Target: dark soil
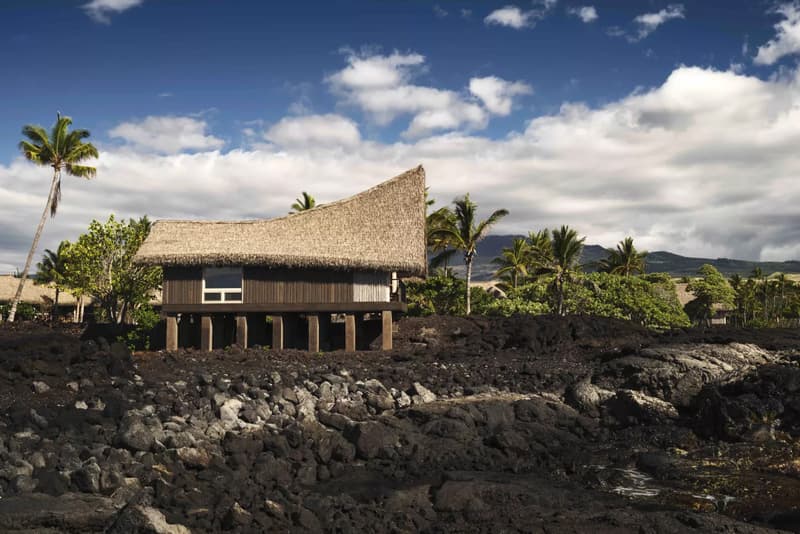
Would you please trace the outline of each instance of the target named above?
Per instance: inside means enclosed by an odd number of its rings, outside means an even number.
[[[394,351],[314,354],[297,351],[238,350],[129,353],[123,345],[81,338],[79,331],[26,324],[0,325],[0,531],[52,532],[286,532],[763,532],[781,529],[800,532],[800,366],[800,332],[792,330],[687,329],[658,334],[623,321],[589,317],[479,318],[406,318],[398,323]]]

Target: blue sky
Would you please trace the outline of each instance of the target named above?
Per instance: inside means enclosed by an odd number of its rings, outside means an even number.
[[[650,0],[484,2],[450,1],[251,2],[235,0],[53,0],[44,2],[6,1],[0,5],[0,65],[4,65],[0,112],[0,198],[5,236],[0,238],[0,272],[19,266],[46,195],[48,173],[20,160],[16,146],[23,123],[51,124],[58,109],[89,130],[101,151],[96,183],[65,182],[63,212],[48,225],[44,247],[75,236],[93,217],[124,216],[240,218],[280,215],[302,189],[311,191],[320,201],[335,200],[422,162],[433,194],[444,203],[467,190],[486,210],[507,207],[513,213],[497,231],[515,232],[564,223],[574,225],[592,241],[609,246],[629,234],[649,248],[697,255],[776,259],[800,258],[795,206],[800,189],[792,181],[800,170],[790,145],[800,133],[791,120],[797,102],[797,55],[800,50],[800,4],[747,0],[666,2]]]

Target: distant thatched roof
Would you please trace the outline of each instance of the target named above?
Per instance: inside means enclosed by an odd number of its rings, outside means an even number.
[[[28,280],[25,284],[22,295],[22,302],[34,304],[52,303],[55,297],[55,286],[41,285],[35,284],[33,280]],[[10,275],[0,275],[0,302],[11,302],[16,293],[20,279]],[[78,300],[71,294],[63,291],[59,293],[59,305],[69,305],[74,306]]]
[[[313,209],[275,219],[227,222],[219,221],[157,221],[135,257],[136,263],[152,265],[261,265],[277,267],[392,270],[410,274],[424,274],[426,270],[425,226],[424,169],[420,166],[347,199],[322,205]]]

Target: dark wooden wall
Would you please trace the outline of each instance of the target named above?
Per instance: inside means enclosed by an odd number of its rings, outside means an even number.
[[[354,301],[353,272],[314,270],[272,269],[253,267],[245,267],[243,271],[243,304],[268,304],[279,303],[283,304],[304,303],[349,303]],[[163,304],[202,304],[202,267],[165,267],[164,272],[163,295]]]
[[[202,302],[202,269],[198,268],[182,267],[164,267],[163,295],[162,300],[164,304],[194,304]]]
[[[244,303],[260,304],[265,303],[312,303],[353,302],[352,273],[339,271],[272,269],[252,267],[246,267],[244,271]]]

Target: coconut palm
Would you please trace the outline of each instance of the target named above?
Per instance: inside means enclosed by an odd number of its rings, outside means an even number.
[[[47,248],[41,261],[37,265],[37,273],[35,279],[37,284],[53,284],[55,287],[55,295],[51,317],[51,323],[57,315],[60,291],[66,280],[66,251],[69,246],[69,241],[62,241],[55,252]]]
[[[302,194],[302,199],[299,198],[294,201],[296,202],[292,204],[290,213],[297,213],[308,210],[312,209],[316,206],[316,202],[313,196],[309,195],[307,192],[303,191]]]
[[[599,262],[598,270],[601,272],[630,276],[634,274],[643,274],[645,271],[645,258],[648,252],[640,252],[635,248],[632,237],[626,237],[624,240],[620,241],[615,250],[609,248],[609,256]]]
[[[447,267],[450,260],[455,254],[457,250],[451,247],[451,239],[447,234],[440,232],[444,228],[456,224],[455,215],[448,207],[443,207],[426,216],[426,236],[427,248],[436,255],[430,260],[429,268],[434,269],[442,267],[445,273],[449,272]]]
[[[580,269],[578,262],[581,256],[585,237],[579,239],[576,231],[563,224],[560,229],[552,231],[551,241],[552,251],[552,257],[549,262],[538,265],[542,271],[554,275],[552,286],[555,294],[555,308],[558,315],[565,315],[565,284],[572,280],[573,275]]]
[[[495,276],[499,278],[504,278],[510,281],[510,287],[517,288],[520,277],[524,277],[528,275],[527,264],[529,260],[530,247],[525,238],[515,238],[511,247],[504,248],[500,256],[492,260],[492,263],[498,267]]]
[[[490,227],[507,215],[508,211],[504,209],[496,210],[486,219],[480,222],[476,222],[477,204],[470,200],[469,193],[464,196],[454,200],[454,219],[444,222],[442,227],[436,231],[435,235],[448,239],[451,247],[463,252],[466,269],[466,315],[471,314],[471,299],[470,295],[471,285],[472,266],[476,251],[477,243],[486,236]]]
[[[529,232],[528,239],[528,264],[527,269],[530,275],[541,275],[549,272],[549,267],[544,267],[551,265],[553,258],[553,251],[550,231],[546,228],[537,232]]]
[[[19,147],[25,157],[30,161],[38,165],[52,167],[53,176],[46,204],[32,242],[15,296],[12,302],[8,320],[13,322],[35,251],[49,213],[51,217],[55,216],[61,197],[61,183],[62,173],[87,179],[93,178],[96,174],[96,168],[80,164],[86,160],[98,157],[98,150],[91,144],[82,141],[90,136],[90,131],[83,129],[69,130],[73,120],[58,113],[56,122],[49,133],[43,127],[36,125],[25,125],[21,131],[27,139],[20,142]]]

